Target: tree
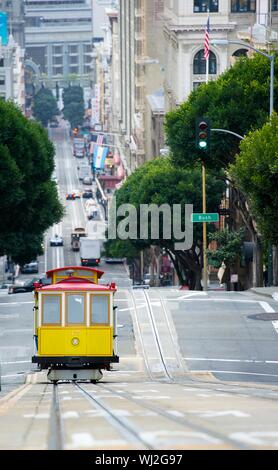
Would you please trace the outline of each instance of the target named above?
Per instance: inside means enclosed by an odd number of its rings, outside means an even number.
[[[239,255],[240,255],[244,237],[245,230],[242,227],[239,231],[231,232],[227,229],[213,233],[208,236],[210,242],[214,241],[217,242],[217,249],[213,250],[207,250],[208,260],[213,266],[220,267],[223,261],[226,266],[231,266],[236,260]]]
[[[192,166],[202,154],[195,147],[195,118],[205,116],[210,119],[212,128],[220,128],[235,132],[243,136],[250,131],[261,127],[267,120],[269,113],[269,60],[256,53],[252,58],[240,58],[235,65],[224,73],[216,80],[203,85],[191,93],[187,101],[177,108],[166,115],[166,122],[165,126],[167,143],[171,151],[174,164],[178,166]],[[211,132],[211,150],[210,155],[206,157],[206,165],[216,169],[220,167],[225,168],[232,162],[239,150],[239,139],[226,134]],[[278,106],[278,79],[275,83],[275,105]],[[275,64],[276,76],[278,76],[278,56],[276,56]]]
[[[71,128],[77,127],[78,126],[82,124],[84,119],[84,106],[82,103],[78,102],[74,102],[69,104],[64,108],[63,113],[65,118],[70,122]]]
[[[245,195],[250,206],[250,210],[254,217],[260,231],[266,241],[274,245],[278,245],[278,233],[277,229],[278,225],[278,153],[278,116],[274,113],[271,120],[265,124],[262,128],[249,134],[240,145],[240,152],[237,156],[234,164],[230,166],[230,172],[236,183]]]
[[[44,232],[51,226],[62,218],[63,208],[59,201],[56,185],[50,178],[54,169],[54,147],[48,138],[45,130],[34,121],[27,120],[13,103],[0,101],[0,185],[1,189],[0,208],[1,217],[0,232],[0,255],[12,256],[13,260],[20,263],[28,262],[42,251],[41,246]]]
[[[217,80],[201,86],[190,95],[188,100],[177,109],[167,114],[166,119],[166,128],[167,142],[170,149],[174,164],[178,166],[192,166],[202,157],[206,157],[206,166],[216,171],[220,168],[227,170],[239,151],[240,139],[229,135],[217,132],[211,132],[211,151],[209,155],[202,154],[195,147],[195,118],[205,116],[210,119],[211,127],[229,130],[244,136],[249,132],[262,127],[269,117],[269,60],[256,53],[252,58],[240,58],[235,65],[220,76]],[[260,285],[262,281],[262,244],[260,236],[257,231],[256,223],[250,215],[245,198],[240,189],[232,187],[231,205],[233,209],[238,211],[256,247],[254,261],[255,267],[253,281],[254,285]],[[278,106],[278,57],[276,53],[275,64],[276,77],[275,82],[275,101],[274,106]]]
[[[71,86],[67,88],[64,88],[63,93],[63,100],[64,106],[65,106],[73,102],[82,102],[84,99],[83,95],[83,91],[82,87],[78,86]]]
[[[82,124],[84,119],[84,100],[83,91],[82,87],[78,86],[71,86],[64,89],[63,94],[63,98],[64,108],[63,110],[64,116],[70,123],[72,128],[76,127]]]
[[[190,169],[179,169],[173,166],[169,158],[158,158],[141,166],[130,176],[122,187],[116,193],[118,209],[122,204],[131,204],[136,208],[138,219],[138,227],[142,226],[143,222],[140,218],[140,207],[144,204],[155,204],[159,207],[164,204],[168,204],[173,215],[173,204],[180,204],[183,209],[186,204],[193,204],[195,212],[202,212],[202,197],[201,168],[197,167]],[[195,224],[193,245],[190,250],[182,251],[175,250],[175,238],[173,228],[173,216],[169,222],[171,235],[169,239],[165,239],[162,227],[162,218],[159,219],[159,236],[156,240],[151,238],[151,223],[149,219],[147,239],[141,239],[138,230],[138,239],[128,240],[135,248],[137,253],[153,245],[165,249],[171,258],[177,272],[181,284],[189,283],[191,288],[199,288],[200,284],[202,264],[202,231],[201,224]],[[207,188],[208,210],[213,212],[218,209],[224,187],[224,181],[208,173]],[[117,239],[113,242],[109,241],[111,250],[112,246],[122,246]],[[184,224],[184,209],[182,211],[182,224]],[[118,217],[119,224],[125,217]]]
[[[46,127],[49,121],[55,116],[59,113],[58,107],[57,106],[57,102],[50,89],[45,88],[41,88],[34,98],[33,110],[33,114],[36,119],[41,122],[44,127]]]

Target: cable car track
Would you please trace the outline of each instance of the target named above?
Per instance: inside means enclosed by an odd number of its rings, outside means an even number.
[[[95,391],[101,389],[117,395],[122,398],[126,399],[126,400],[152,412],[169,421],[190,430],[194,433],[197,433],[208,436],[213,439],[219,440],[221,444],[227,445],[235,449],[239,449],[243,450],[250,449],[250,446],[245,445],[216,431],[208,426],[195,422],[191,419],[186,417],[180,417],[172,415],[157,405],[155,405],[144,399],[134,397],[130,392],[124,391],[119,392],[113,388],[113,389],[103,384],[94,385]],[[76,386],[95,403],[96,403],[119,423],[130,431],[134,435],[138,438],[138,431],[134,431],[132,425],[128,424],[122,419],[117,416],[106,406],[98,399],[94,397],[86,390],[78,384],[76,382]],[[157,445],[154,447],[139,436],[139,441],[143,443],[149,450],[158,449]],[[108,395],[106,399],[110,399]]]
[[[50,417],[49,430],[49,435],[48,450],[63,450],[64,446],[64,437],[63,428],[60,410],[60,406],[58,389],[58,385],[54,383],[53,387],[52,402]]]
[[[159,338],[158,332],[153,317],[152,311],[150,307],[150,303],[147,298],[145,292],[145,299],[136,299],[133,292],[131,290],[131,297],[134,309],[135,319],[139,335],[140,342],[145,363],[149,376],[154,380],[158,380],[151,368],[149,355],[146,350],[146,346],[143,339],[143,334],[142,329],[139,318],[137,304],[136,306],[136,301],[141,300],[146,300],[147,312],[150,322],[151,329],[153,332],[153,336],[156,342],[156,349],[158,353],[157,359],[160,361],[165,379],[173,383],[173,378],[169,372],[167,368],[166,361],[165,363],[163,352]]]
[[[183,376],[175,377],[168,369],[167,362],[163,354],[163,348],[159,337],[159,333],[156,326],[154,316],[151,305],[151,301],[148,297],[148,294],[143,289],[136,292],[143,292],[143,298],[139,299],[134,297],[134,292],[131,292],[131,297],[134,309],[134,316],[136,323],[143,355],[147,371],[152,380],[167,383],[174,383],[179,386],[191,386],[202,389],[203,387],[211,389],[212,393],[214,391],[235,395],[244,395],[248,394],[249,397],[258,398],[265,400],[272,401],[278,400],[278,389],[274,390],[254,385],[250,386],[246,386],[233,383],[226,383],[217,379],[215,382],[211,381],[203,381],[199,378],[196,378],[192,375],[187,376],[185,381]],[[148,311],[154,338],[157,343],[157,349],[159,352],[159,360],[163,366],[165,377],[162,379],[152,372],[149,361],[144,342],[142,329],[140,322],[136,301],[141,301],[145,300],[145,305]],[[166,308],[160,295],[158,294],[168,329],[169,335],[174,346],[176,344],[167,318]],[[177,362],[179,363],[179,367],[186,373],[184,366],[180,360],[178,353],[176,353]],[[277,397],[271,397],[259,394],[262,393],[277,393]],[[240,390],[229,390],[235,386]],[[219,387],[224,387],[228,390],[219,389]],[[258,391],[253,391],[256,387]]]
[[[145,439],[141,436],[141,432],[136,429],[134,425],[133,425],[125,418],[121,418],[112,411],[108,406],[104,405],[102,401],[96,397],[92,396],[87,390],[82,387],[79,383],[73,382],[74,386],[78,388],[81,393],[95,406],[96,406],[107,414],[107,416],[112,422],[121,432],[126,439],[132,444],[139,443],[145,449],[152,450],[156,449]]]

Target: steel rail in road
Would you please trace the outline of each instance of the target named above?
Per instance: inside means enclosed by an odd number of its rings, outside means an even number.
[[[158,380],[154,373],[151,369],[151,367],[145,344],[143,337],[143,332],[140,323],[136,301],[140,300],[144,300],[144,298],[140,299],[136,299],[132,290],[131,293],[131,297],[134,309],[134,316],[136,323],[143,355],[144,361],[148,372],[150,377],[154,380]],[[149,308],[149,304],[145,298],[146,302],[145,303],[149,319],[150,319],[150,326],[152,330],[155,341],[155,345],[158,353],[158,360],[160,361],[164,375],[166,376],[171,383],[173,380],[167,369],[164,359],[162,351],[157,332],[154,327],[153,322]]]
[[[165,305],[163,299],[158,291],[155,291],[155,295],[157,295],[159,299],[161,305],[165,320],[165,323],[167,327],[172,344],[175,356],[176,357],[177,367],[180,371],[185,373],[189,370],[185,370],[184,363],[183,363],[181,354],[177,351],[179,351],[179,347],[177,342],[177,338],[174,337],[173,329],[172,329],[170,324],[169,319]],[[151,300],[148,295],[148,293],[145,293],[146,297],[150,300]]]
[[[208,423],[200,423],[200,418],[192,418],[192,414],[189,419],[188,417],[181,417],[170,414],[169,412],[157,405],[155,405],[146,399],[138,398],[138,399],[133,395],[130,392],[124,391],[119,392],[113,388],[113,389],[106,385],[99,383],[96,387],[115,394],[115,393],[121,397],[146,409],[174,423],[191,429],[192,431],[208,435],[211,438],[220,440],[221,443],[229,445],[236,449],[245,450],[252,448],[248,445],[243,444],[236,440],[232,438],[228,437],[223,433],[221,433],[210,427]],[[174,385],[180,385],[179,383]]]
[[[172,375],[169,371],[166,363],[166,359],[165,359],[161,342],[153,312],[149,297],[147,295],[144,289],[143,292],[148,308],[148,313],[151,323],[152,328],[157,345],[162,363],[164,367],[165,373],[171,382],[174,380]]]
[[[235,385],[223,381],[215,378],[215,382],[210,381],[210,382],[202,380],[199,377],[195,378],[193,374],[188,376],[182,380],[177,381],[169,371],[167,367],[166,360],[163,355],[163,351],[160,342],[159,336],[149,299],[148,298],[148,294],[142,289],[144,297],[146,298],[149,316],[153,325],[154,338],[157,342],[157,344],[161,362],[165,370],[165,374],[169,379],[168,383],[174,383],[179,386],[190,386],[200,388],[210,388],[212,392],[215,391],[219,391],[228,394],[239,396],[243,394],[248,394],[249,397],[272,401],[278,400],[278,389],[269,389],[269,387],[264,387],[260,384],[257,388],[255,384],[251,386],[237,385],[236,384],[237,390],[234,390]],[[152,379],[157,381],[161,381],[161,379],[153,374],[150,367],[144,344],[142,329],[141,329],[135,300],[133,292],[131,292],[131,297],[133,302],[136,322],[145,363],[149,374]],[[165,306],[162,299],[160,298],[161,303],[164,314],[167,319],[167,314]],[[171,338],[174,344],[174,339],[169,325],[169,321],[167,321],[168,328]],[[277,393],[277,397],[273,396],[267,396],[266,394]],[[180,358],[176,360],[180,362]],[[220,391],[218,387],[222,387]],[[184,366],[182,364],[183,369],[184,371]]]
[[[90,403],[96,406],[107,414],[111,421],[120,431],[127,440],[132,444],[138,444],[143,445],[144,449],[155,450],[152,444],[146,439],[141,436],[142,431],[136,427],[132,424],[124,417],[120,417],[107,406],[103,404],[102,400],[94,396],[78,383],[76,382],[72,382],[87,399]]]
[[[48,450],[63,450],[64,446],[64,436],[61,416],[58,389],[59,385],[55,384],[54,383],[53,388],[52,403],[51,408],[49,428],[49,435]]]

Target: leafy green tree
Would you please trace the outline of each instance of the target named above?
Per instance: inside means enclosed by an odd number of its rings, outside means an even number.
[[[64,116],[70,123],[72,128],[76,127],[82,124],[84,119],[84,98],[83,91],[82,87],[78,86],[71,86],[64,89],[63,94],[63,98],[64,108],[63,110]]]
[[[48,138],[45,130],[34,121],[27,120],[13,103],[0,101],[0,185],[1,189],[0,208],[1,217],[0,232],[0,255],[7,255],[12,257],[15,262],[23,263],[28,262],[42,251],[41,245],[44,232],[51,226],[62,218],[63,208],[59,201],[56,185],[50,178],[54,169],[54,147]]]
[[[63,100],[64,106],[65,106],[73,102],[81,102],[84,100],[84,96],[82,87],[78,86],[71,86],[67,88],[64,88],[63,93]]]
[[[79,102],[74,102],[69,104],[64,108],[63,113],[65,118],[70,122],[71,128],[78,127],[76,126],[82,125],[82,124],[84,120],[84,104],[83,104]]]
[[[278,117],[275,113],[269,121],[260,129],[249,134],[240,145],[240,152],[237,156],[234,164],[230,166],[230,172],[236,183],[246,196],[252,213],[258,225],[259,230],[267,242],[278,245],[278,184]]]
[[[243,136],[250,131],[261,127],[267,120],[269,113],[269,60],[256,53],[252,58],[240,58],[236,64],[224,73],[216,80],[203,85],[191,93],[187,101],[177,108],[166,115],[166,122],[165,126],[167,143],[171,151],[174,164],[178,166],[192,166],[203,155],[195,147],[195,119],[204,116],[210,118],[212,128],[220,128],[235,132]],[[239,139],[230,135],[217,132],[211,132],[211,151],[209,156],[205,155],[207,165],[214,169],[225,168],[232,162],[239,149]],[[278,106],[278,82],[277,77],[275,83],[275,106]],[[278,76],[278,60],[277,55],[275,61],[276,77]]]
[[[44,127],[46,127],[49,121],[55,116],[59,113],[58,107],[57,106],[57,102],[50,89],[45,88],[41,88],[34,98],[33,110],[33,114],[36,119],[41,122]]]
[[[244,239],[245,229],[241,228],[240,230],[231,232],[227,229],[210,234],[208,238],[210,242],[214,241],[217,242],[217,249],[213,250],[207,250],[208,260],[213,266],[218,267],[224,262],[227,267],[231,267],[236,261],[238,257],[241,253],[242,244]]]
[[[202,212],[202,187],[201,168],[196,167],[191,169],[174,167],[169,158],[158,158],[139,167],[127,180],[116,194],[118,208],[123,204],[131,204],[136,208],[138,217],[138,228],[142,224],[140,217],[140,204],[155,204],[159,206],[167,204],[172,208],[174,204],[180,204],[182,208],[182,224],[184,224],[184,204],[193,204],[195,212]],[[171,235],[170,239],[163,239],[162,220],[159,220],[159,239],[151,239],[150,219],[147,239],[140,239],[140,230],[138,229],[138,239],[128,241],[135,249],[135,254],[153,245],[165,249],[174,263],[181,284],[189,283],[191,288],[199,288],[200,284],[202,264],[202,229],[201,224],[194,224],[194,241],[190,250],[182,251],[175,250],[175,240],[172,221],[170,221]],[[207,182],[207,190],[208,210],[213,212],[218,209],[224,187],[224,181],[220,178],[208,173]],[[123,245],[118,240],[109,242],[110,253],[115,246],[117,255]],[[125,217],[118,217],[118,223],[122,221]]]

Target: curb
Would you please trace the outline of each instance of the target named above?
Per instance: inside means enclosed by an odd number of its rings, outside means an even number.
[[[255,290],[257,289],[255,288],[251,288],[249,291],[254,294],[270,298],[278,301],[278,290],[272,293],[263,292]]]

